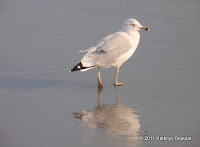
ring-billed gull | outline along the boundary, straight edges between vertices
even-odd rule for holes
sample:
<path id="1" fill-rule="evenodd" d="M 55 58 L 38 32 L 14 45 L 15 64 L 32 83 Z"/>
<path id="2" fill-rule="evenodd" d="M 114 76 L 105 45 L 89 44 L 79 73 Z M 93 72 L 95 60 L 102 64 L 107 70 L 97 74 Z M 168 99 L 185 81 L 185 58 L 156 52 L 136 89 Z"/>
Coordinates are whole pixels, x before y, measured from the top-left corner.
<path id="1" fill-rule="evenodd" d="M 139 43 L 140 37 L 140 35 L 138 31 L 141 29 L 149 31 L 150 30 L 146 27 L 141 25 L 137 20 L 130 18 L 124 22 L 124 23 L 121 29 L 121 31 L 111 34 L 105 37 L 99 42 L 98 41 L 97 45 L 86 50 L 80 52 L 87 52 L 87 53 L 77 65 L 72 69 L 71 68 L 71 72 L 79 70 L 83 72 L 90 69 L 97 67 L 98 67 L 98 85 L 99 87 L 103 87 L 103 85 L 101 81 L 100 72 L 100 68 L 116 67 L 116 79 L 114 85 L 117 86 L 126 85 L 123 83 L 118 83 L 118 77 L 119 67 L 126 61 L 130 58 L 135 51 Z"/>

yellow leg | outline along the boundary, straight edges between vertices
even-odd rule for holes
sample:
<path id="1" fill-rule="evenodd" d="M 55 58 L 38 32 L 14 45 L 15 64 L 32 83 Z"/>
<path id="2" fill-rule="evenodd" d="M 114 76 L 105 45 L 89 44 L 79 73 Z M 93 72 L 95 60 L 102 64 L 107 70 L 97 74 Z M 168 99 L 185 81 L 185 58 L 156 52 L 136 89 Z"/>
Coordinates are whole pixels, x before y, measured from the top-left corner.
<path id="1" fill-rule="evenodd" d="M 98 67 L 98 87 L 104 87 L 101 81 L 100 71 L 100 67 Z"/>
<path id="2" fill-rule="evenodd" d="M 121 86 L 126 84 L 124 83 L 118 83 L 118 79 L 119 67 L 117 67 L 116 72 L 116 79 L 114 85 L 117 86 Z"/>

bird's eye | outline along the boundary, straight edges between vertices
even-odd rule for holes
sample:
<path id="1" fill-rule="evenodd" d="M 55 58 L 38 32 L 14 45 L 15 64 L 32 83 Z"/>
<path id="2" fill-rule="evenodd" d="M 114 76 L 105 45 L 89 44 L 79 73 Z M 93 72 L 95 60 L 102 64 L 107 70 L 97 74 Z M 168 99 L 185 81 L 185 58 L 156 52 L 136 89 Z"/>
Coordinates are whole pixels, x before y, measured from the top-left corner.
<path id="1" fill-rule="evenodd" d="M 132 24 L 132 26 L 135 26 L 135 24 Z"/>

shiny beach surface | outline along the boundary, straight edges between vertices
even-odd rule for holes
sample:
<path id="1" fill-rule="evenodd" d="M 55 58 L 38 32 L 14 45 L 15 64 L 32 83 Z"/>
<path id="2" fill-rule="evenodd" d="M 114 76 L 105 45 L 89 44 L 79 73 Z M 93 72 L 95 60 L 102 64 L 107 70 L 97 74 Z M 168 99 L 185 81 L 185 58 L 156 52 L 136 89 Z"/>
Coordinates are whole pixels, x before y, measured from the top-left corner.
<path id="1" fill-rule="evenodd" d="M 176 146 L 181 147 L 196 146 L 200 145 L 200 119 L 199 115 L 200 109 L 200 20 L 200 2 L 195 0 L 188 1 L 184 0 L 166 1 L 153 0 L 149 1 L 123 0 L 84 0 L 67 1 L 61 0 L 54 1 L 40 0 L 31 1 L 23 0 L 1 1 L 0 6 L 0 133 L 0 147 L 7 147 L 109 147 L 121 147 L 127 146 L 133 147 Z M 83 73 L 79 72 L 70 73 L 69 71 L 85 55 L 76 51 L 86 49 L 96 44 L 102 37 L 120 30 L 123 22 L 126 18 L 135 18 L 150 29 L 150 32 L 140 31 L 141 38 L 139 46 L 132 57 L 120 67 L 119 82 L 126 82 L 125 86 L 116 87 L 113 85 L 115 78 L 115 68 L 101 69 L 102 82 L 106 88 L 97 88 L 97 69 L 93 69 Z"/>

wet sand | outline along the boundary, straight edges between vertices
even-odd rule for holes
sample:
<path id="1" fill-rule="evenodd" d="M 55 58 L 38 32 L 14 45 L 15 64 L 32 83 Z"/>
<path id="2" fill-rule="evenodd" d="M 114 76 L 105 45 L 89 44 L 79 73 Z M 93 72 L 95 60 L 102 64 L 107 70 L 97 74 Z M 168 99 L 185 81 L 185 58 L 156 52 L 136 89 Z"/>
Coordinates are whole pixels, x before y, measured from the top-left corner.
<path id="1" fill-rule="evenodd" d="M 199 2 L 194 0 L 190 1 L 175 0 L 163 1 L 154 0 L 148 1 L 115 0 L 105 1 L 80 0 L 72 1 L 43 1 L 37 0 L 33 1 L 20 0 L 16 1 L 0 1 L 0 104 L 0 147 L 7 147 L 60 147 L 95 146 L 99 147 L 116 146 L 142 146 L 146 147 L 157 146 L 198 146 L 200 142 L 200 119 L 199 115 L 200 93 L 200 44 L 199 40 L 200 36 L 200 17 Z M 120 67 L 119 81 L 127 84 L 117 89 L 113 85 L 115 78 L 115 68 L 102 69 L 101 74 L 105 89 L 97 90 L 97 69 L 93 69 L 83 73 L 79 72 L 69 73 L 70 69 L 85 55 L 76 51 L 86 49 L 94 45 L 103 37 L 120 29 L 124 20 L 131 17 L 135 18 L 142 24 L 149 28 L 151 32 L 140 31 L 141 41 L 134 55 Z M 139 140 L 140 136 L 159 137 L 172 137 L 174 141 L 160 141 L 156 139 L 149 141 Z M 175 136 L 192 136 L 192 141 L 181 141 L 175 140 Z"/>

